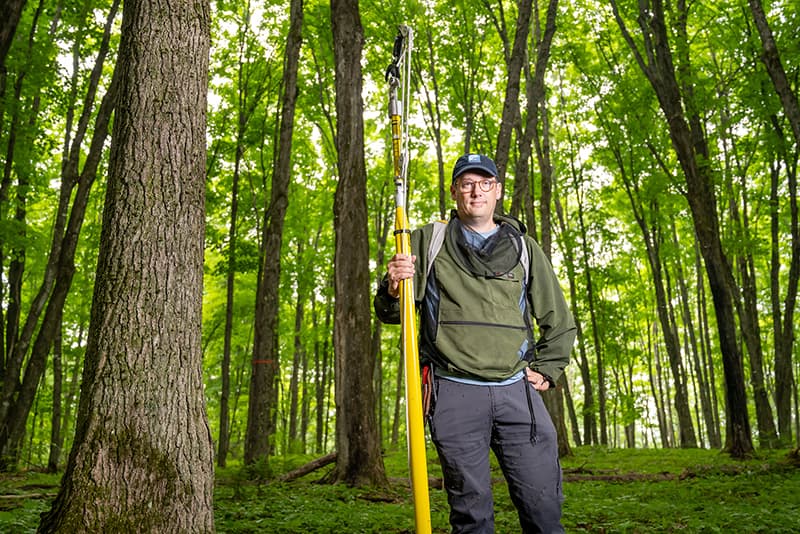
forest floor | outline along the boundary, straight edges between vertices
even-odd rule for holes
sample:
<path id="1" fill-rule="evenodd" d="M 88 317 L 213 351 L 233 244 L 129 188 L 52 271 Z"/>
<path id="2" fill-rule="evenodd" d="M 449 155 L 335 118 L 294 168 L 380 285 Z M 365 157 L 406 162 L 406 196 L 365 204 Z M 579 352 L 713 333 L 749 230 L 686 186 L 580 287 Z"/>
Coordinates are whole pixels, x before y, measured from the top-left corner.
<path id="1" fill-rule="evenodd" d="M 735 461 L 722 452 L 706 450 L 616 449 L 580 447 L 563 460 L 565 504 L 563 522 L 568 532 L 621 533 L 681 532 L 800 533 L 800 462 L 786 450 L 760 452 L 748 461 Z M 387 453 L 385 462 L 391 485 L 382 489 L 358 489 L 320 483 L 330 465 L 292 481 L 255 480 L 237 465 L 218 471 L 215 504 L 217 533 L 409 533 L 414 531 L 413 506 L 407 481 L 405 451 Z M 60 475 L 50 475 L 33 470 L 10 475 L 0 475 L 0 533 L 34 533 L 40 514 L 47 509 L 58 488 Z M 433 450 L 428 451 L 433 532 L 448 533 L 446 497 L 440 486 L 441 473 Z M 497 534 L 519 532 L 519 526 L 501 474 L 495 464 L 494 481 Z M 272 459 L 271 472 L 277 477 L 314 459 L 310 455 Z"/>

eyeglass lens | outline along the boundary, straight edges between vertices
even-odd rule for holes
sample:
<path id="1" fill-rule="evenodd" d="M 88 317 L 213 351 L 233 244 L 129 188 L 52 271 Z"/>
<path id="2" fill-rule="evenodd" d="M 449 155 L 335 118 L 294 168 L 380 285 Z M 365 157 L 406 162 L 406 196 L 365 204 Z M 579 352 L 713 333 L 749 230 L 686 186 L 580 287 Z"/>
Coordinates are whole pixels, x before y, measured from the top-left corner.
<path id="1" fill-rule="evenodd" d="M 477 184 L 483 192 L 489 192 L 495 184 L 495 180 L 485 179 L 486 180 L 474 181 L 460 181 L 460 190 L 463 192 L 469 192 L 473 191 Z"/>

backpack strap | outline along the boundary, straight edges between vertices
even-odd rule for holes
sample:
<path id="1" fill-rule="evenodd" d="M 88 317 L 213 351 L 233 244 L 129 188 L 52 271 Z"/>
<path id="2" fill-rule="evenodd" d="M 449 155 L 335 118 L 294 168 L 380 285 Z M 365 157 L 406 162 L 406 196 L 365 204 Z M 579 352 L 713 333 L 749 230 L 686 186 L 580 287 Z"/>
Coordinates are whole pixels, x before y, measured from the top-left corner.
<path id="1" fill-rule="evenodd" d="M 427 280 L 430 274 L 433 264 L 433 262 L 441 249 L 444 241 L 447 224 L 445 221 L 438 220 L 433 223 L 433 231 L 431 239 L 428 246 L 427 261 L 425 276 L 425 280 Z"/>

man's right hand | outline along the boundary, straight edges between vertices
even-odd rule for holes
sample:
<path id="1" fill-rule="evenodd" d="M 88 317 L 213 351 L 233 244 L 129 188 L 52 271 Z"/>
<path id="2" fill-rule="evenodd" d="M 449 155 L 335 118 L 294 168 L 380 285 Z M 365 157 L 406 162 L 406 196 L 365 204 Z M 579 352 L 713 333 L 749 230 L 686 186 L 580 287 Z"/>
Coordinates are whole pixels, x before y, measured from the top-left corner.
<path id="1" fill-rule="evenodd" d="M 389 280 L 388 291 L 389 295 L 394 298 L 399 298 L 400 281 L 413 277 L 415 271 L 414 264 L 416 260 L 416 256 L 411 256 L 403 254 L 396 254 L 387 262 L 388 282 Z"/>

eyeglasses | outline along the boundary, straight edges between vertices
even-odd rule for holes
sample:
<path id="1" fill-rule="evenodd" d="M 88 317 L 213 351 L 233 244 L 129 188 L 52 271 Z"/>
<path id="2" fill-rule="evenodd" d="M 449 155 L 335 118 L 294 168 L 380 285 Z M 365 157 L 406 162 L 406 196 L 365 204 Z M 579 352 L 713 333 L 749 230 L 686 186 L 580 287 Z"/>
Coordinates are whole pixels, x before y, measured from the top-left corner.
<path id="1" fill-rule="evenodd" d="M 458 186 L 459 190 L 463 193 L 473 192 L 478 185 L 483 192 L 488 192 L 492 190 L 497 181 L 492 179 L 484 179 L 479 181 L 467 180 L 463 180 L 459 181 Z"/>

